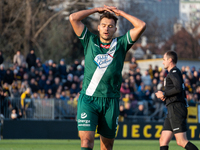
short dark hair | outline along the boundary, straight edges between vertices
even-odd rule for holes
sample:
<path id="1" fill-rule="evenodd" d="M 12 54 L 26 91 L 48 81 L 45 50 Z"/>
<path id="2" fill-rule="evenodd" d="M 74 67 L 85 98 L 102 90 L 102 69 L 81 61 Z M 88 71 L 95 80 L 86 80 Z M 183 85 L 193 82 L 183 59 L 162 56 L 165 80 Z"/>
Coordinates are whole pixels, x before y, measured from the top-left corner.
<path id="1" fill-rule="evenodd" d="M 178 57 L 176 52 L 174 51 L 170 51 L 172 50 L 168 51 L 165 53 L 167 57 L 167 58 L 171 58 L 173 63 L 176 64 L 178 60 Z"/>
<path id="2" fill-rule="evenodd" d="M 116 17 L 114 13 L 106 12 L 104 12 L 100 17 L 100 21 L 104 18 L 113 19 L 115 22 L 115 26 L 117 23 L 118 18 Z"/>

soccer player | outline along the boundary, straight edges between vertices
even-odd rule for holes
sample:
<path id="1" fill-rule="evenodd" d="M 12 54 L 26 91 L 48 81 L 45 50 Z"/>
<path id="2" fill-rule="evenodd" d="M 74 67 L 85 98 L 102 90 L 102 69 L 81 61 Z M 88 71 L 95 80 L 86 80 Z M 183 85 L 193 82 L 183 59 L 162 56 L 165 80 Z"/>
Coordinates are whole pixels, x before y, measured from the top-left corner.
<path id="1" fill-rule="evenodd" d="M 168 150 L 168 145 L 174 134 L 177 144 L 187 150 L 198 150 L 198 149 L 195 145 L 188 141 L 186 136 L 187 126 L 186 122 L 187 114 L 187 105 L 188 107 L 185 91 L 184 83 L 181 72 L 176 66 L 177 61 L 178 59 L 177 54 L 173 51 L 167 51 L 164 55 L 163 60 L 164 68 L 168 70 L 168 74 L 165 79 L 164 82 L 165 90 L 164 92 L 160 91 L 159 91 L 155 93 L 157 97 L 166 102 L 167 110 L 168 108 L 168 113 L 166 118 L 164 122 L 163 130 L 161 134 L 161 136 L 159 140 L 160 146 L 160 150 Z"/>
<path id="2" fill-rule="evenodd" d="M 70 21 L 74 30 L 76 34 L 79 38 L 84 48 L 85 61 L 85 65 L 83 85 L 79 98 L 78 102 L 77 111 L 77 124 L 81 141 L 81 150 L 92 150 L 94 145 L 94 138 L 96 127 L 98 125 L 97 131 L 100 135 L 101 150 L 111 150 L 113 146 L 115 135 L 116 130 L 118 122 L 119 108 L 119 104 L 120 90 L 122 78 L 121 73 L 126 53 L 129 49 L 135 42 L 146 28 L 146 24 L 142 21 L 135 17 L 128 14 L 123 11 L 116 8 L 116 7 L 103 5 L 105 7 L 99 7 L 91 9 L 79 11 L 74 13 L 70 15 Z M 81 21 L 81 20 L 94 13 L 103 13 L 100 17 L 100 23 L 98 26 L 99 36 L 92 34 L 87 28 Z M 125 18 L 133 24 L 134 28 L 129 30 L 126 34 L 120 37 L 112 38 L 117 29 L 116 26 L 117 20 L 118 20 L 116 16 L 121 16 Z"/>

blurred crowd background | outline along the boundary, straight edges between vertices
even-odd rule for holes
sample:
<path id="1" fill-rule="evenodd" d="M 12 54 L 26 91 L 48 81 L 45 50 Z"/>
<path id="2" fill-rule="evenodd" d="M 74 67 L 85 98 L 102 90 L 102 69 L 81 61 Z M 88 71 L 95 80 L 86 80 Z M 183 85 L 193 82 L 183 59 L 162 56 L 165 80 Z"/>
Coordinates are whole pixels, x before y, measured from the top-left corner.
<path id="1" fill-rule="evenodd" d="M 0 55 L 0 63 L 1 61 L 0 70 L 0 106 L 1 118 L 10 119 L 45 119 L 44 113 L 51 113 L 51 119 L 76 119 L 76 108 L 80 91 L 82 88 L 82 83 L 84 76 L 84 60 L 76 60 L 71 64 L 67 64 L 63 58 L 57 63 L 52 59 L 43 62 L 40 58 L 36 56 L 34 49 L 31 49 L 27 56 L 22 55 L 19 49 L 13 57 L 13 63 L 6 68 L 3 64 L 4 58 L 1 52 Z M 150 64 L 147 70 L 142 74 L 136 59 L 133 56 L 129 63 L 129 71 L 123 73 L 123 80 L 120 91 L 121 95 L 120 100 L 120 121 L 138 119 L 144 119 L 145 116 L 151 116 L 150 119 L 157 121 L 162 121 L 167 112 L 164 102 L 156 98 L 154 93 L 158 90 L 164 90 L 164 79 L 168 72 L 164 69 L 157 66 L 154 67 Z M 182 66 L 181 70 L 186 88 L 187 99 L 190 106 L 194 106 L 200 102 L 200 68 L 186 66 Z M 46 111 L 41 112 L 41 109 L 46 109 Z M 47 116 L 46 119 L 50 119 Z"/>

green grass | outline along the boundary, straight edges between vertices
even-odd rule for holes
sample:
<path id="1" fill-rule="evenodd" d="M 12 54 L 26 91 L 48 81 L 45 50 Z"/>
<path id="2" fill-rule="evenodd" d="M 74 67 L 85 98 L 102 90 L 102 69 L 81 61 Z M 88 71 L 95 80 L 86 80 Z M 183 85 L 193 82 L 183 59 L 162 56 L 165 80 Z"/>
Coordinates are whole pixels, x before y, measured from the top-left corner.
<path id="1" fill-rule="evenodd" d="M 4 139 L 0 141 L 0 150 L 80 150 L 80 140 L 4 140 Z M 159 149 L 159 144 L 158 140 L 115 140 L 114 147 L 113 149 L 116 150 L 129 150 L 133 149 L 138 150 L 154 150 Z M 170 143 L 169 148 L 170 146 L 169 150 L 179 150 L 184 149 L 176 145 L 176 141 L 172 140 Z M 95 140 L 94 150 L 100 150 L 100 144 L 99 140 Z M 199 149 L 200 147 L 200 142 L 198 141 L 192 141 Z"/>

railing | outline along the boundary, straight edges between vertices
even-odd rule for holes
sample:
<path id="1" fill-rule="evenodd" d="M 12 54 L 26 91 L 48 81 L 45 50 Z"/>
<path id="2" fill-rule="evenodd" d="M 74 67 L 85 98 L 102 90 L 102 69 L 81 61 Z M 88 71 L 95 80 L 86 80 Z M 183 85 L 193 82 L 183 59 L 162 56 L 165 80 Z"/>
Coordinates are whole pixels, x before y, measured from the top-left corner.
<path id="1" fill-rule="evenodd" d="M 0 117 L 6 119 L 34 119 L 45 120 L 64 119 L 75 119 L 76 115 L 76 110 L 77 110 L 76 106 L 76 102 L 68 100 L 54 99 L 31 99 L 29 98 L 24 100 L 24 108 L 21 104 L 21 99 L 19 98 L 10 99 L 6 98 L 8 99 L 4 99 L 4 102 L 0 104 L 1 113 L 4 115 Z"/>
<path id="2" fill-rule="evenodd" d="M 59 120 L 72 119 L 76 119 L 77 104 L 77 100 L 72 100 L 50 99 L 35 99 L 29 98 L 24 100 L 24 105 L 21 105 L 21 99 L 19 98 L 6 98 L 4 99 L 0 99 L 0 110 L 1 114 L 0 119 L 15 119 L 44 120 L 53 120 L 57 119 Z M 164 119 L 166 115 L 167 111 L 165 105 L 161 102 L 157 102 L 154 104 L 154 108 L 153 112 L 150 107 L 149 109 L 148 102 L 144 100 L 142 103 L 143 107 L 144 105 L 144 110 L 143 115 L 139 115 L 136 111 L 134 115 L 122 116 L 119 117 L 119 121 L 143 122 L 150 122 L 148 121 L 158 122 L 156 121 L 162 122 Z M 200 103 L 198 103 L 194 106 L 190 106 L 188 109 L 188 120 L 191 122 L 200 122 Z"/>

